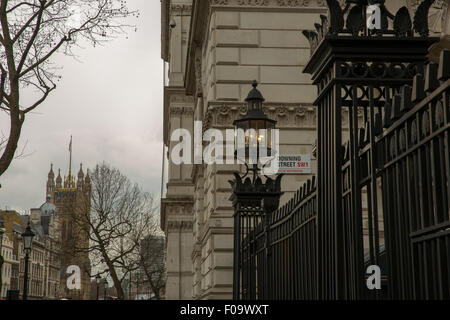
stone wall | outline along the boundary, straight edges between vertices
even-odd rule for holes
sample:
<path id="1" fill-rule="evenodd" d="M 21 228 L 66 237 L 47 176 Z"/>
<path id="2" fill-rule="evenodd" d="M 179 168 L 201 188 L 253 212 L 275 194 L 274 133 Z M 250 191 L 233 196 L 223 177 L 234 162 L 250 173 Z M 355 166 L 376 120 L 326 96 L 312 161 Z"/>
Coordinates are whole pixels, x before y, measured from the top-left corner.
<path id="1" fill-rule="evenodd" d="M 323 1 L 215 1 L 207 8 L 201 7 L 202 1 L 194 1 L 193 14 L 197 18 L 191 25 L 190 43 L 192 55 L 187 61 L 186 90 L 197 98 L 195 120 L 203 121 L 203 131 L 213 127 L 224 131 L 232 128 L 233 121 L 243 116 L 246 111 L 243 102 L 251 88 L 251 82 L 256 79 L 260 84 L 258 88 L 266 99 L 264 106 L 265 113 L 271 118 L 278 121 L 277 127 L 281 129 L 280 136 L 280 153 L 285 154 L 311 154 L 315 140 L 316 114 L 311 104 L 316 97 L 316 89 L 308 75 L 302 73 L 304 66 L 310 55 L 309 45 L 301 32 L 320 20 L 319 13 L 326 13 Z M 243 171 L 243 166 L 222 164 L 198 165 L 193 171 L 194 193 L 194 246 L 192 257 L 194 272 L 194 285 L 193 294 L 195 299 L 231 299 L 233 252 L 233 208 L 230 200 L 231 188 L 228 182 L 235 171 Z M 284 178 L 282 202 L 287 200 L 310 175 L 289 175 Z M 189 77 L 190 63 L 193 75 Z M 316 169 L 316 164 L 313 160 L 313 173 Z"/>

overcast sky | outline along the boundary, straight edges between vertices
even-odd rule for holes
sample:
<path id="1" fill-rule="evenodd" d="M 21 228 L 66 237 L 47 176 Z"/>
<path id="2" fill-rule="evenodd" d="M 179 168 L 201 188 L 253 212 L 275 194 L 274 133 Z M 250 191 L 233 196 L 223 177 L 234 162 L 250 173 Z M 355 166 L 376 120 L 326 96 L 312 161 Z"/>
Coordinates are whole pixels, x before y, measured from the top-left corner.
<path id="1" fill-rule="evenodd" d="M 162 95 L 163 69 L 160 54 L 160 1 L 150 0 L 131 0 L 128 7 L 141 10 L 139 19 L 133 20 L 137 27 L 137 32 L 131 31 L 128 35 L 128 39 L 124 36 L 101 47 L 93 48 L 89 46 L 76 51 L 79 61 L 69 57 L 58 57 L 56 62 L 63 67 L 61 74 L 63 78 L 56 89 L 41 107 L 26 119 L 21 138 L 20 149 L 27 143 L 25 151 L 29 156 L 13 161 L 12 165 L 0 179 L 0 208 L 27 210 L 38 207 L 45 201 L 47 176 L 52 162 L 56 176 L 58 168 L 67 175 L 69 163 L 69 154 L 68 150 L 71 134 L 73 138 L 73 171 L 77 174 L 81 161 L 84 167 L 93 168 L 97 163 L 105 161 L 116 167 L 133 181 L 139 183 L 143 189 L 159 196 L 161 179 L 162 135 Z M 0 114 L 0 126 L 7 119 L 5 114 Z"/>

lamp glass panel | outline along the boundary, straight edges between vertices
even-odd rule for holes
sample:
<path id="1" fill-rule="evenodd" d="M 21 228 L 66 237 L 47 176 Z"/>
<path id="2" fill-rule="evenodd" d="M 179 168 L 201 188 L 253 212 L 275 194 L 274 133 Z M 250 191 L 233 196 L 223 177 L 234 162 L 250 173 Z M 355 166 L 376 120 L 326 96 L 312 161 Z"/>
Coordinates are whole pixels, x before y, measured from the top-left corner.
<path id="1" fill-rule="evenodd" d="M 237 148 L 239 144 L 238 141 L 238 137 L 239 139 L 238 133 L 239 129 L 243 130 L 244 136 L 245 134 L 249 128 L 249 121 L 247 120 L 241 120 L 243 121 L 239 121 L 236 123 L 235 138 L 235 148 Z M 249 144 L 249 139 L 246 135 L 245 137 L 245 146 L 248 146 Z"/>
<path id="2" fill-rule="evenodd" d="M 272 140 L 272 130 L 276 129 L 275 128 L 275 123 L 270 121 L 266 121 L 267 135 L 267 144 L 268 148 L 272 148 L 273 147 Z"/>
<path id="3" fill-rule="evenodd" d="M 23 237 L 24 245 L 24 249 L 27 250 L 31 249 L 32 237 L 30 236 L 25 236 Z"/>

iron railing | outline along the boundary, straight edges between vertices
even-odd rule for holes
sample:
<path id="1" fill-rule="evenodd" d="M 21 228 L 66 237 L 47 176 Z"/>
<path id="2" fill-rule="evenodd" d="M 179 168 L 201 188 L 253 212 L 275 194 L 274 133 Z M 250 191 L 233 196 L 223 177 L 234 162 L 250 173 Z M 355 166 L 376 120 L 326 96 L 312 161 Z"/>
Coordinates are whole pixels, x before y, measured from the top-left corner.
<path id="1" fill-rule="evenodd" d="M 350 0 L 345 10 L 348 14 L 344 30 L 344 12 L 335 0 L 326 2 L 330 8 L 331 21 L 322 15 L 322 25 L 316 24 L 316 31 L 304 31 L 311 43 L 312 56 L 304 70 L 311 75 L 318 88 L 317 109 L 318 126 L 317 133 L 318 176 L 306 184 L 283 208 L 266 210 L 262 201 L 264 193 L 259 194 L 257 206 L 241 205 L 256 200 L 250 193 L 235 196 L 235 232 L 234 299 L 450 299 L 450 101 L 450 51 L 443 50 L 439 66 L 427 60 L 428 48 L 439 39 L 428 37 L 427 14 L 432 1 L 423 1 L 415 14 L 413 27 L 407 9 L 399 9 L 394 20 L 394 30 L 388 32 L 386 23 L 380 32 L 371 32 L 358 25 L 364 2 L 351 6 Z M 371 265 L 381 266 L 383 284 L 381 290 L 368 290 L 366 268 Z M 383 11 L 383 19 L 394 18 L 389 12 Z"/>

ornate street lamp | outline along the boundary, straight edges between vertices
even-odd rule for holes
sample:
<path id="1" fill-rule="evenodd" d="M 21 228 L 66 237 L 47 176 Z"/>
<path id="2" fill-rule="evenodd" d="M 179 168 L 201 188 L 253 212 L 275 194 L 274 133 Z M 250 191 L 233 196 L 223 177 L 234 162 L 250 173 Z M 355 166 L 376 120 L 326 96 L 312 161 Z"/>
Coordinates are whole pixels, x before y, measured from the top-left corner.
<path id="1" fill-rule="evenodd" d="M 29 221 L 25 231 L 22 235 L 25 255 L 25 264 L 24 281 L 23 296 L 23 300 L 27 300 L 28 288 L 28 273 L 29 255 L 31 252 L 33 239 L 35 235 L 31 230 L 30 223 Z"/>
<path id="2" fill-rule="evenodd" d="M 97 276 L 95 278 L 97 286 L 97 300 L 99 300 L 99 286 L 101 278 L 101 277 L 98 273 Z"/>
<path id="3" fill-rule="evenodd" d="M 263 162 L 265 158 L 270 161 L 277 153 L 272 136 L 271 130 L 275 129 L 276 121 L 268 118 L 264 113 L 263 108 L 264 99 L 261 93 L 257 88 L 258 84 L 255 80 L 252 84 L 253 88 L 246 99 L 248 107 L 246 115 L 242 118 L 234 122 L 236 132 L 235 147 L 235 155 L 237 159 L 245 164 L 247 171 L 242 178 L 238 172 L 234 172 L 235 180 L 229 181 L 232 186 L 232 195 L 230 199 L 233 203 L 234 211 L 234 239 L 233 286 L 233 299 L 237 300 L 243 298 L 256 300 L 256 287 L 247 285 L 256 274 L 244 256 L 248 251 L 246 244 L 255 242 L 256 234 L 262 232 L 264 237 L 265 259 L 264 263 L 266 272 L 262 277 L 269 277 L 269 268 L 268 259 L 271 254 L 269 244 L 269 233 L 270 219 L 273 212 L 278 208 L 281 195 L 281 179 L 284 174 L 279 174 L 274 180 L 266 176 L 265 184 L 258 173 L 262 170 L 258 167 L 258 162 Z M 258 288 L 258 297 L 269 298 L 270 288 Z M 246 177 L 251 170 L 254 177 Z M 243 138 L 243 132 L 247 132 Z"/>
<path id="4" fill-rule="evenodd" d="M 235 131 L 235 154 L 236 158 L 245 164 L 247 169 L 246 176 L 250 170 L 253 172 L 253 183 L 255 183 L 258 173 L 261 169 L 258 168 L 258 162 L 263 159 L 260 158 L 262 152 L 264 157 L 273 158 L 278 150 L 273 149 L 272 130 L 275 129 L 276 121 L 267 117 L 263 110 L 263 103 L 265 100 L 261 93 L 257 88 L 258 84 L 255 79 L 252 84 L 253 88 L 249 93 L 246 99 L 248 109 L 246 115 L 242 118 L 234 121 Z M 248 164 L 252 165 L 250 168 Z"/>

